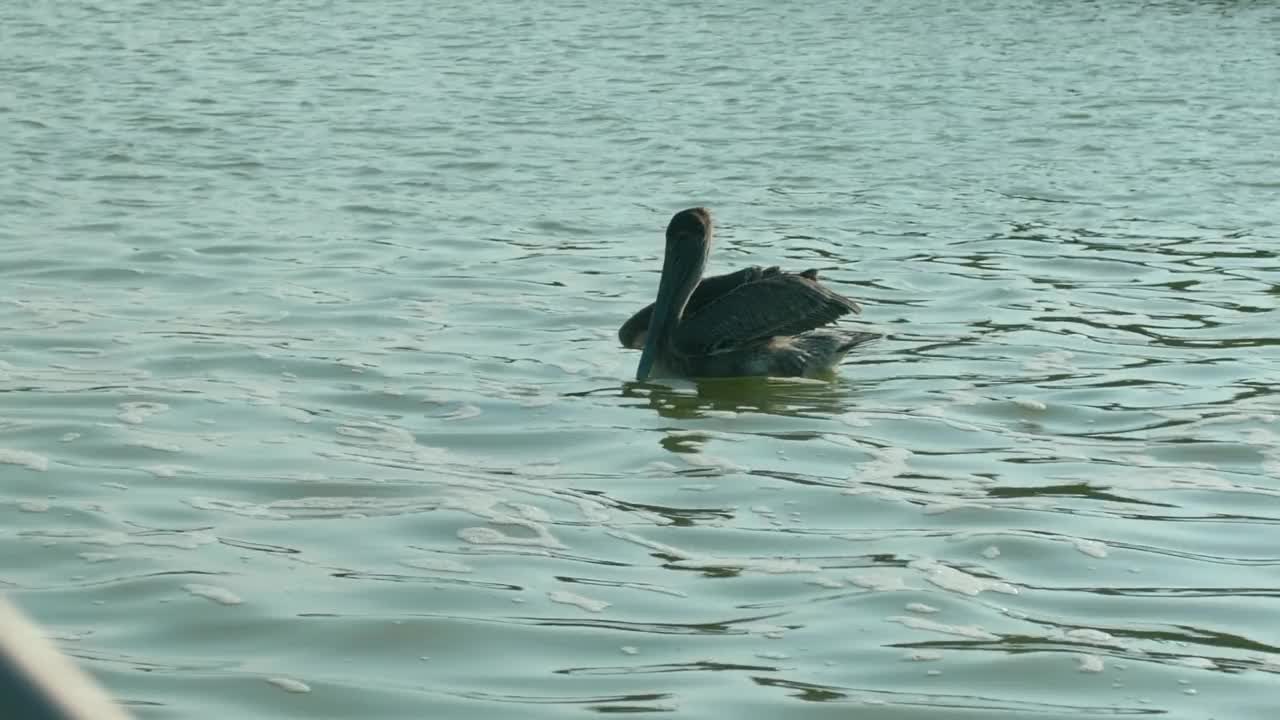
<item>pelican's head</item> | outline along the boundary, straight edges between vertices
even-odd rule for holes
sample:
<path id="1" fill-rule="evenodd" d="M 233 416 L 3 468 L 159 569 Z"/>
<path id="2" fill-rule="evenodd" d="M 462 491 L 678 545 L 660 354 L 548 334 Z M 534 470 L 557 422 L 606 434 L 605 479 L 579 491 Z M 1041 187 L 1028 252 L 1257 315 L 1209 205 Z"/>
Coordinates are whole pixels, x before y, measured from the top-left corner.
<path id="1" fill-rule="evenodd" d="M 696 207 L 677 212 L 672 218 L 665 232 L 669 250 L 673 244 L 685 245 L 708 242 L 712 233 L 713 224 L 710 212 L 706 208 Z"/>
<path id="2" fill-rule="evenodd" d="M 705 208 L 695 207 L 678 212 L 671 218 L 666 231 L 666 248 L 663 268 L 658 291 L 648 329 L 644 336 L 644 344 L 636 378 L 642 382 L 647 378 L 659 353 L 658 349 L 678 322 L 690 297 L 700 281 L 710 247 L 712 228 L 711 214 Z"/>

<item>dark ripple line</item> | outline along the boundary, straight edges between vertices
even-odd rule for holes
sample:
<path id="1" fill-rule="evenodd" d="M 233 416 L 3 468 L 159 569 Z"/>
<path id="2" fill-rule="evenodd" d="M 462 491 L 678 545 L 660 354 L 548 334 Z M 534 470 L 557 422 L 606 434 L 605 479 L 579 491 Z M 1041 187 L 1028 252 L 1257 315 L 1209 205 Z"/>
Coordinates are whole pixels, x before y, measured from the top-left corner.
<path id="1" fill-rule="evenodd" d="M 1058 587 L 1028 584 L 1023 583 L 1018 586 L 1026 589 L 1068 593 L 1077 592 L 1108 596 L 1170 598 L 1204 598 L 1267 597 L 1280 598 L 1280 588 L 1251 587 L 1235 588 L 1169 587 L 1154 586 L 1150 587 L 1107 587 L 1079 586 L 1075 587 L 1063 586 Z"/>
<path id="2" fill-rule="evenodd" d="M 70 589 L 79 589 L 109 586 L 128 583 L 128 582 L 166 576 L 229 576 L 234 573 L 219 571 L 179 570 L 161 571 L 131 575 L 125 575 L 99 580 L 67 583 L 58 585 L 39 586 L 35 585 L 27 586 L 5 583 L 9 587 L 31 592 L 54 591 Z"/>
<path id="3" fill-rule="evenodd" d="M 458 585 L 508 591 L 520 591 L 525 589 L 521 586 L 506 583 L 471 580 L 460 578 L 437 576 L 414 575 L 391 573 L 380 573 L 357 571 L 339 571 L 331 573 L 334 578 L 362 580 L 386 581 L 400 583 L 414 583 L 440 585 Z"/>
<path id="4" fill-rule="evenodd" d="M 579 697 L 575 696 L 543 696 L 507 695 L 477 691 L 451 693 L 460 698 L 508 703 L 531 704 L 601 704 L 666 700 L 672 699 L 674 695 L 667 693 L 646 693 Z M 665 710 L 674 711 L 674 708 L 632 708 L 628 711 L 644 711 Z M 595 709 L 602 712 L 607 711 L 608 707 Z M 615 712 L 623 709 L 614 707 Z"/>
<path id="5" fill-rule="evenodd" d="M 686 663 L 669 663 L 633 666 L 588 666 L 556 669 L 555 674 L 572 675 L 603 676 L 626 675 L 659 674 L 687 672 L 722 671 L 777 672 L 779 668 L 771 666 L 736 664 L 711 661 L 698 661 Z"/>
<path id="6" fill-rule="evenodd" d="M 1050 641 L 1040 637 L 1018 636 L 1006 636 L 999 642 L 982 641 L 936 640 L 890 644 L 886 647 L 909 649 L 951 650 L 960 651 L 987 650 L 1015 654 L 1050 653 L 1057 654 L 1069 653 L 1075 655 L 1084 653 L 1137 663 L 1150 663 L 1183 669 L 1208 670 L 1226 673 L 1240 672 L 1249 670 L 1276 673 L 1266 662 L 1244 658 L 1235 658 L 1141 650 L 1075 641 Z M 1186 665 L 1185 661 L 1192 658 L 1209 660 L 1217 667 L 1211 668 L 1197 666 L 1193 668 Z M 1018 644 L 1016 648 L 1003 647 L 1010 642 Z"/>
<path id="7" fill-rule="evenodd" d="M 875 697 L 882 700 L 887 704 L 907 706 L 919 706 L 962 710 L 982 710 L 1000 712 L 1036 712 L 1040 713 L 1061 712 L 1083 715 L 1164 715 L 1166 711 L 1157 708 L 1102 706 L 1074 706 L 1030 701 L 1008 700 L 972 695 L 919 693 L 826 685 L 776 678 L 752 676 L 752 680 L 762 686 L 792 689 L 799 693 L 799 699 L 815 702 L 834 702 L 863 703 L 866 697 Z"/>
<path id="8" fill-rule="evenodd" d="M 409 613 L 408 617 L 435 619 L 472 623 L 558 627 L 572 627 L 613 630 L 661 635 L 750 635 L 752 630 L 733 626 L 741 624 L 749 624 L 780 617 L 786 613 L 773 613 L 710 623 L 658 623 L 586 618 L 549 618 L 525 616 L 494 617 L 488 616 L 467 616 L 438 613 Z M 371 618 L 380 620 L 382 616 L 370 614 L 345 614 L 325 612 L 298 613 L 298 617 L 328 619 Z"/>

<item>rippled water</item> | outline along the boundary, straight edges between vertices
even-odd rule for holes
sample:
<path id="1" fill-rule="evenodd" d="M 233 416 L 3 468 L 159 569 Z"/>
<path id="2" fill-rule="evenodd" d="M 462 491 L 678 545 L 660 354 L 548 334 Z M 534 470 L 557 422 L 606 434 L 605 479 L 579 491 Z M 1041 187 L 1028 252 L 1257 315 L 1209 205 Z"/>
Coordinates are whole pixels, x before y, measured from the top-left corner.
<path id="1" fill-rule="evenodd" d="M 1279 701 L 1280 425 L 1277 301 L 1280 296 L 1280 11 L 1272 2 L 692 3 L 124 2 L 6 4 L 0 16 L 0 559 L 0 586 L 142 718 L 556 717 L 593 712 L 679 711 L 685 717 L 1024 717 L 1139 716 L 1268 718 Z M 754 264 L 820 268 L 835 288 L 866 303 L 859 325 L 886 335 L 848 360 L 835 384 L 754 380 L 634 386 L 635 353 L 616 347 L 615 327 L 654 294 L 664 224 L 674 210 L 707 203 L 720 220 L 713 272 Z"/>

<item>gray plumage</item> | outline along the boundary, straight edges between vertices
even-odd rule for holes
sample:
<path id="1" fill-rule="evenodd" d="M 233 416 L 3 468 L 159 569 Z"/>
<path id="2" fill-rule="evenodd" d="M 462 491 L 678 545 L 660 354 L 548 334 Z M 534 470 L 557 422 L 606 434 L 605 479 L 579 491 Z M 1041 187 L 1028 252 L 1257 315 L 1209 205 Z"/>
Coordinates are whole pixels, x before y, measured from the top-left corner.
<path id="1" fill-rule="evenodd" d="M 750 267 L 733 273 L 701 279 L 712 236 L 711 216 L 704 208 L 694 208 L 675 214 L 668 227 L 666 253 L 657 301 L 629 318 L 619 330 L 619 339 L 625 347 L 644 348 L 636 378 L 643 381 L 655 366 L 666 374 L 701 377 L 752 376 L 814 376 L 830 373 L 850 349 L 877 337 L 873 334 L 825 327 L 843 315 L 859 312 L 858 304 L 819 284 L 816 269 L 792 274 L 775 268 Z"/>
<path id="2" fill-rule="evenodd" d="M 734 272 L 702 279 L 690 299 L 685 311 L 686 316 L 692 315 L 727 292 L 743 284 L 754 281 L 766 276 L 778 274 L 782 271 L 776 266 L 768 268 L 752 266 Z M 627 320 L 619 330 L 619 340 L 624 347 L 638 350 L 643 348 L 647 332 L 651 321 L 654 304 L 650 303 Z M 815 279 L 817 270 L 809 270 L 805 273 L 812 273 Z"/>

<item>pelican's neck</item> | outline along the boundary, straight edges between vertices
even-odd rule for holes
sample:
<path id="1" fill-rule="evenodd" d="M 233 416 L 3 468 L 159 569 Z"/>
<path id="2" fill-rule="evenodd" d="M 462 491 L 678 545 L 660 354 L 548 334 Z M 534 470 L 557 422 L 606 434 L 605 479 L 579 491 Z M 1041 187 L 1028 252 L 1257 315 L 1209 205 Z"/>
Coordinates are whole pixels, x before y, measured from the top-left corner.
<path id="1" fill-rule="evenodd" d="M 658 329 L 665 335 L 671 332 L 682 319 L 686 308 L 703 275 L 707 259 L 709 239 L 705 237 L 697 241 L 687 241 L 668 244 L 650 331 Z"/>
<path id="2" fill-rule="evenodd" d="M 662 273 L 646 339 L 636 376 L 638 381 L 645 381 L 657 360 L 671 349 L 673 335 L 681 321 L 686 307 L 702 276 L 710 246 L 711 234 L 709 218 L 702 219 L 698 231 L 690 232 L 686 218 L 679 213 L 668 228 L 666 248 Z M 677 227 L 678 222 L 684 223 L 684 227 Z"/>

